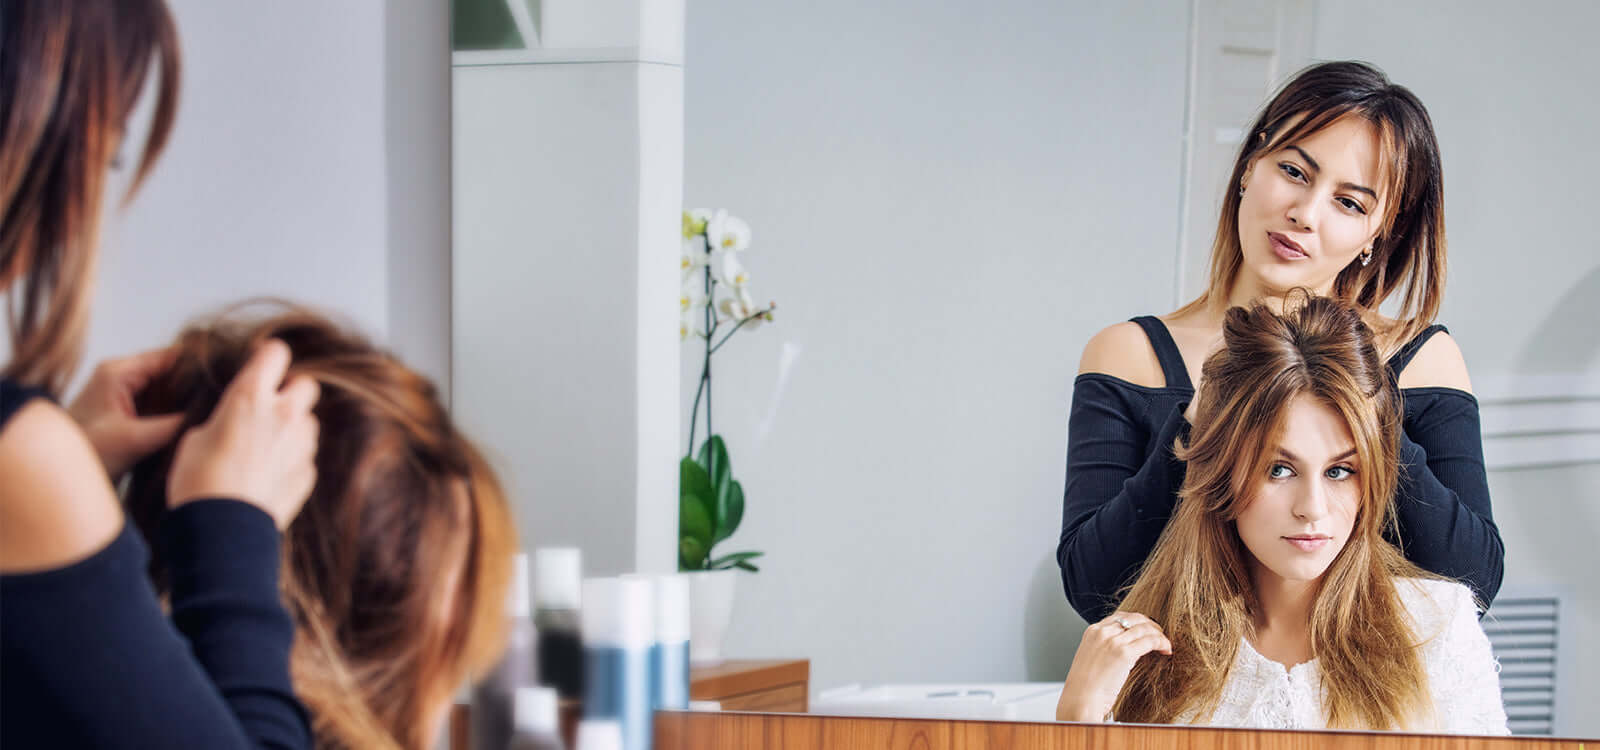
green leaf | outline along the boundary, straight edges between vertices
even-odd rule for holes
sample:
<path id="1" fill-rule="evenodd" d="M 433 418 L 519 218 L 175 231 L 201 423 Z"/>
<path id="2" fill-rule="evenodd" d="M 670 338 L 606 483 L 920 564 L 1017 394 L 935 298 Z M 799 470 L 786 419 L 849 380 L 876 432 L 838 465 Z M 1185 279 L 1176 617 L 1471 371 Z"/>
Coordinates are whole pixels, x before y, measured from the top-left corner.
<path id="1" fill-rule="evenodd" d="M 679 550 L 680 554 L 679 567 L 680 571 L 700 570 L 705 569 L 706 548 L 695 538 L 685 536 L 680 538 Z"/>
<path id="2" fill-rule="evenodd" d="M 685 458 L 680 463 L 680 525 L 679 534 L 680 570 L 703 570 L 713 541 L 714 530 L 711 511 L 710 483 L 703 469 L 691 459 Z"/>
<path id="3" fill-rule="evenodd" d="M 733 567 L 753 572 L 759 572 L 759 568 L 756 566 L 744 561 L 736 562 Z"/>
<path id="4" fill-rule="evenodd" d="M 745 506 L 745 499 L 741 484 L 735 480 L 729 483 L 728 491 L 719 497 L 715 537 L 713 542 L 719 542 L 731 536 L 738 528 L 742 520 Z"/>
<path id="5" fill-rule="evenodd" d="M 747 551 L 745 552 L 735 553 L 723 556 L 711 561 L 707 565 L 708 568 L 719 569 L 730 567 L 739 563 L 762 556 L 765 553 L 757 551 Z"/>
<path id="6" fill-rule="evenodd" d="M 690 496 L 680 498 L 680 528 L 679 533 L 680 539 L 692 539 L 697 542 L 703 553 L 708 552 L 712 543 L 711 538 L 712 534 L 710 521 L 704 510 L 701 501 L 697 498 Z"/>
<path id="7" fill-rule="evenodd" d="M 731 481 L 731 467 L 725 443 L 719 435 L 710 435 L 702 447 L 698 457 L 698 464 L 706 470 L 714 493 L 708 497 L 714 502 L 713 511 L 714 526 L 720 530 L 724 520 L 714 510 L 723 506 Z"/>
<path id="8" fill-rule="evenodd" d="M 709 529 L 703 539 L 704 546 L 709 550 L 716 527 L 716 495 L 705 469 L 691 459 L 685 458 L 680 461 L 680 501 L 692 498 L 698 502 L 703 511 Z"/>

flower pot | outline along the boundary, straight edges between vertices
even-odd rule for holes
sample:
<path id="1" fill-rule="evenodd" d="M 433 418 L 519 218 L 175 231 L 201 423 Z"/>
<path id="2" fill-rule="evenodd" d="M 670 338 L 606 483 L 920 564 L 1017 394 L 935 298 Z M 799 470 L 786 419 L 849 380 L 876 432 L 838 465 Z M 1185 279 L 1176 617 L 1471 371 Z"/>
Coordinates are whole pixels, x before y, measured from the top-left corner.
<path id="1" fill-rule="evenodd" d="M 731 618 L 734 598 L 737 569 L 698 571 L 686 573 L 690 587 L 690 610 L 691 622 L 690 645 L 690 660 L 693 665 L 717 664 L 723 660 L 722 646 Z"/>

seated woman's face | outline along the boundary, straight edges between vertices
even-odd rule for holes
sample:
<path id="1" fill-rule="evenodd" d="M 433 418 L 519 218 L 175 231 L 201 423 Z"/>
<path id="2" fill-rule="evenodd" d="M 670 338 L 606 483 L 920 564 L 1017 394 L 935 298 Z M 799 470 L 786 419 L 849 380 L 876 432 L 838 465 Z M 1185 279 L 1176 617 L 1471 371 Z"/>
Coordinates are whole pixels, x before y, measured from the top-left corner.
<path id="1" fill-rule="evenodd" d="M 1355 479 L 1358 466 L 1352 433 L 1342 418 L 1326 404 L 1302 394 L 1289 403 L 1281 438 L 1266 447 L 1271 454 L 1269 468 L 1236 520 L 1238 534 L 1255 559 L 1257 577 L 1266 573 L 1288 581 L 1313 581 L 1322 575 L 1348 541 L 1361 503 L 1359 484 Z"/>

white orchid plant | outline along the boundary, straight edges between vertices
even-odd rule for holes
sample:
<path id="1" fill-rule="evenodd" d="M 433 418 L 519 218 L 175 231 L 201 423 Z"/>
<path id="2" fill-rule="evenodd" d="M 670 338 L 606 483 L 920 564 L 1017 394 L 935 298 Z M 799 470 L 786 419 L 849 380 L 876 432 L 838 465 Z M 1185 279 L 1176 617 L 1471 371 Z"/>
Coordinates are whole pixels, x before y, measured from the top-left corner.
<path id="1" fill-rule="evenodd" d="M 762 556 L 762 552 L 740 552 L 712 558 L 712 548 L 730 536 L 742 521 L 745 501 L 742 486 L 732 476 L 725 442 L 712 431 L 712 356 L 740 330 L 752 330 L 773 319 L 776 303 L 757 308 L 749 290 L 749 275 L 738 258 L 750 246 L 751 234 L 748 224 L 724 210 L 694 209 L 683 214 L 683 241 L 680 339 L 687 340 L 692 336 L 704 342 L 703 365 L 692 410 L 688 446 L 691 453 L 680 460 L 680 571 L 736 568 L 751 571 L 759 570 L 750 560 Z M 707 439 L 696 454 L 694 447 L 702 398 L 705 405 Z"/>

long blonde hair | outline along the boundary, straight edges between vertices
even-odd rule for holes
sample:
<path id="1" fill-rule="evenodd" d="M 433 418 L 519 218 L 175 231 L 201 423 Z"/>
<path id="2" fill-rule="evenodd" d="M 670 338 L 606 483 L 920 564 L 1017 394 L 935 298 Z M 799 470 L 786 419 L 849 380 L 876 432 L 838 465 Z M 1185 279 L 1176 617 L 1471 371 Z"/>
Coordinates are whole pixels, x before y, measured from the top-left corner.
<path id="1" fill-rule="evenodd" d="M 1373 334 L 1356 310 L 1331 298 L 1306 298 L 1277 315 L 1262 304 L 1228 310 L 1224 320 L 1224 348 L 1205 361 L 1202 392 L 1190 440 L 1175 449 L 1188 466 L 1175 513 L 1119 608 L 1145 614 L 1162 625 L 1173 644 L 1171 656 L 1149 655 L 1137 662 L 1113 709 L 1119 720 L 1168 724 L 1188 716 L 1203 720 L 1216 709 L 1242 639 L 1252 634 L 1259 605 L 1250 573 L 1251 557 L 1234 524 L 1271 464 L 1271 447 L 1283 429 L 1284 408 L 1294 397 L 1310 397 L 1334 410 L 1349 427 L 1354 438 L 1361 502 L 1350 537 L 1321 579 L 1311 617 L 1311 641 L 1326 693 L 1325 711 L 1331 727 L 1389 729 L 1410 726 L 1429 710 L 1425 675 L 1406 609 L 1396 590 L 1396 578 L 1425 576 L 1382 536 L 1394 520 L 1393 502 L 1398 468 L 1399 395 L 1376 350 Z"/>
<path id="2" fill-rule="evenodd" d="M 1180 315 L 1227 301 L 1243 262 L 1238 220 L 1241 197 L 1236 189 L 1244 182 L 1254 161 L 1318 132 L 1347 116 L 1362 117 L 1378 130 L 1385 207 L 1368 266 L 1354 262 L 1337 275 L 1331 295 L 1358 307 L 1367 321 L 1376 322 L 1377 308 L 1403 286 L 1396 326 L 1385 333 L 1392 349 L 1413 338 L 1434 321 L 1441 306 L 1446 273 L 1446 249 L 1441 156 L 1430 115 L 1412 91 L 1391 81 L 1378 68 L 1362 62 L 1342 61 L 1312 65 L 1299 72 L 1275 94 L 1253 123 L 1241 147 L 1225 188 L 1211 255 L 1207 289 L 1176 313 Z"/>
<path id="3" fill-rule="evenodd" d="M 357 335 L 311 311 L 290 307 L 265 316 L 236 311 L 187 329 L 179 338 L 176 365 L 148 385 L 137 403 L 141 413 L 185 412 L 185 426 L 204 421 L 255 345 L 271 337 L 285 341 L 293 354 L 289 373 L 313 376 L 323 388 L 314 412 L 320 423 L 316 484 L 304 508 L 285 533 L 282 588 L 297 629 L 290 663 L 295 690 L 310 710 L 318 748 L 429 748 L 430 720 L 445 713 L 459 684 L 489 667 L 505 647 L 505 606 L 516 533 L 506 498 L 490 466 L 451 420 L 431 382 Z M 174 445 L 136 466 L 125 493 L 130 515 L 149 536 L 165 511 L 165 488 Z M 164 562 L 152 559 L 153 578 L 164 588 Z"/>

